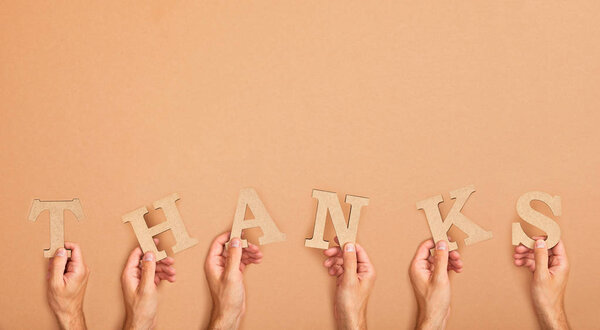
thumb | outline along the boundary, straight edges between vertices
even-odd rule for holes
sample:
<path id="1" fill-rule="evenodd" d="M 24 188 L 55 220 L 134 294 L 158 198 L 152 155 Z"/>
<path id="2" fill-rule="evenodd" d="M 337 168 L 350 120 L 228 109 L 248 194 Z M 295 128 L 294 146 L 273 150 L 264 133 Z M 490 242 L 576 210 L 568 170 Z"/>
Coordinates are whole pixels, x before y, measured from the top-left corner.
<path id="1" fill-rule="evenodd" d="M 355 246 L 353 243 L 346 243 L 344 247 L 343 258 L 343 267 L 344 271 L 343 276 L 343 280 L 351 283 L 356 280 L 357 276 L 357 258 Z"/>
<path id="2" fill-rule="evenodd" d="M 433 281 L 443 281 L 448 279 L 448 274 L 447 270 L 448 264 L 448 258 L 449 254 L 448 249 L 448 243 L 444 240 L 439 240 L 436 245 L 434 260 L 434 264 Z"/>
<path id="3" fill-rule="evenodd" d="M 234 274 L 239 271 L 241 261 L 242 251 L 241 242 L 239 238 L 233 238 L 228 246 L 226 262 L 226 274 Z"/>
<path id="4" fill-rule="evenodd" d="M 67 252 L 63 247 L 57 249 L 53 258 L 50 262 L 50 280 L 56 283 L 61 283 L 64 281 L 63 278 L 64 273 L 68 258 L 67 256 Z"/>
<path id="5" fill-rule="evenodd" d="M 139 288 L 144 290 L 151 289 L 155 285 L 154 281 L 156 265 L 155 255 L 151 252 L 145 252 L 142 262 L 142 267 L 141 278 Z"/>
<path id="6" fill-rule="evenodd" d="M 541 239 L 536 240 L 534 248 L 535 268 L 534 275 L 539 276 L 544 276 L 548 274 L 548 252 L 545 240 Z"/>

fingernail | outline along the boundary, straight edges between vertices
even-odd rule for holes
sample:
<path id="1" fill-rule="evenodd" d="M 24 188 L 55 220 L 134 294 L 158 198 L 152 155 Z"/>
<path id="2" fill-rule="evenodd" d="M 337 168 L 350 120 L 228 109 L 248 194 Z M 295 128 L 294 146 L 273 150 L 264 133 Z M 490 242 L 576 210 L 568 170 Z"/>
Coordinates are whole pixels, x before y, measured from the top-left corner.
<path id="1" fill-rule="evenodd" d="M 154 254 L 150 252 L 147 252 L 144 256 L 143 260 L 146 261 L 154 261 Z"/>
<path id="2" fill-rule="evenodd" d="M 446 241 L 445 241 L 442 240 L 437 243 L 436 248 L 438 250 L 445 250 L 447 249 L 447 245 Z"/>
<path id="3" fill-rule="evenodd" d="M 546 246 L 545 240 L 537 240 L 535 244 L 535 248 L 545 248 Z"/>
<path id="4" fill-rule="evenodd" d="M 348 252 L 353 252 L 355 251 L 355 247 L 354 244 L 351 243 L 347 243 L 345 246 L 345 251 Z"/>
<path id="5" fill-rule="evenodd" d="M 63 248 L 59 248 L 56 253 L 56 256 L 62 257 L 66 255 L 66 250 Z"/>
<path id="6" fill-rule="evenodd" d="M 236 248 L 240 246 L 240 240 L 236 238 L 234 238 L 233 240 L 232 238 L 231 245 L 232 247 Z"/>

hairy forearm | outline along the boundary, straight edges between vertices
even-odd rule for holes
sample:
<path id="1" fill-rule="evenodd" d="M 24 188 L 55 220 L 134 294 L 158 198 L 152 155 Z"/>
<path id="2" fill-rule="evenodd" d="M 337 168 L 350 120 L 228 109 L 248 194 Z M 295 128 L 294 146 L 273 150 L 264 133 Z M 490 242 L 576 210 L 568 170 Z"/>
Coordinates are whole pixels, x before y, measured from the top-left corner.
<path id="1" fill-rule="evenodd" d="M 541 309 L 537 311 L 537 315 L 541 328 L 547 330 L 566 330 L 570 329 L 565 311 L 563 305 L 558 308 L 552 309 Z"/>
<path id="2" fill-rule="evenodd" d="M 238 328 L 241 317 L 238 313 L 229 312 L 225 311 L 222 311 L 217 308 L 213 308 L 209 325 L 208 325 L 207 329 L 212 330 L 232 330 Z"/>
<path id="3" fill-rule="evenodd" d="M 83 330 L 87 329 L 87 328 L 83 311 L 78 311 L 80 312 L 66 314 L 62 313 L 54 313 L 58 321 L 60 328 L 64 330 Z"/>
<path id="4" fill-rule="evenodd" d="M 352 315 L 338 315 L 336 320 L 337 330 L 366 330 L 367 326 L 366 309 Z"/>
<path id="5" fill-rule="evenodd" d="M 424 312 L 425 308 L 419 307 L 417 315 L 416 326 L 415 324 L 415 329 L 422 330 L 443 329 L 445 328 L 445 324 L 446 318 L 441 314 L 437 313 L 431 314 Z"/>
<path id="6" fill-rule="evenodd" d="M 123 325 L 123 329 L 130 330 L 145 329 L 149 329 L 153 328 L 155 319 L 152 315 L 148 315 L 141 313 L 135 313 L 129 310 L 126 313 L 126 317 Z"/>

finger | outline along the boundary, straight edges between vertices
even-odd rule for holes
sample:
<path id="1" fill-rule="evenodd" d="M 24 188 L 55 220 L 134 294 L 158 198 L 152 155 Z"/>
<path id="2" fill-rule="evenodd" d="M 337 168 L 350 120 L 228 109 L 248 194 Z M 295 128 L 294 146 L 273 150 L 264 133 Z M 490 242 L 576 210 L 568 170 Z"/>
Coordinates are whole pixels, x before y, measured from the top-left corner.
<path id="1" fill-rule="evenodd" d="M 229 244 L 228 248 L 228 252 L 226 262 L 226 274 L 231 275 L 239 272 L 242 254 L 241 241 L 239 238 L 233 238 Z"/>
<path id="2" fill-rule="evenodd" d="M 329 248 L 323 251 L 323 254 L 329 257 L 337 256 L 341 256 L 341 248 L 339 247 L 331 247 L 333 248 Z"/>
<path id="3" fill-rule="evenodd" d="M 138 269 L 143 253 L 140 247 L 138 246 L 131 252 L 126 262 L 126 264 L 124 268 L 124 271 L 129 271 L 133 269 Z"/>
<path id="4" fill-rule="evenodd" d="M 529 253 L 527 254 L 514 254 L 513 257 L 515 259 L 530 259 L 534 260 L 535 258 L 534 254 L 533 253 Z"/>
<path id="5" fill-rule="evenodd" d="M 343 258 L 335 257 L 329 257 L 331 258 L 327 258 L 324 262 L 323 265 L 328 268 L 334 265 L 343 265 Z"/>
<path id="6" fill-rule="evenodd" d="M 252 253 L 247 253 L 246 251 L 242 251 L 242 254 L 247 257 L 252 258 L 262 258 L 263 256 L 262 252 Z"/>
<path id="7" fill-rule="evenodd" d="M 71 250 L 71 256 L 70 258 L 72 262 L 80 264 L 83 264 L 83 260 L 82 251 L 79 245 L 79 244 L 71 242 L 64 242 L 65 248 Z"/>
<path id="8" fill-rule="evenodd" d="M 371 264 L 371 262 L 368 255 L 366 251 L 361 245 L 357 243 L 356 246 L 357 257 L 357 261 L 358 263 Z"/>
<path id="9" fill-rule="evenodd" d="M 375 270 L 373 266 L 365 249 L 361 245 L 357 243 L 356 245 L 357 257 L 357 265 L 358 263 L 357 271 L 361 276 L 361 278 L 365 278 L 374 279 L 375 274 Z"/>
<path id="10" fill-rule="evenodd" d="M 50 262 L 51 263 L 50 272 L 50 280 L 57 284 L 64 282 L 63 276 L 67 262 L 67 253 L 65 249 L 61 247 L 61 248 L 57 249 L 54 256 Z"/>
<path id="11" fill-rule="evenodd" d="M 154 281 L 156 266 L 156 262 L 155 258 L 154 253 L 150 252 L 145 252 L 142 262 L 142 271 L 140 283 L 140 288 L 144 290 L 152 290 L 154 285 Z"/>
<path id="12" fill-rule="evenodd" d="M 334 239 L 335 243 L 339 245 L 340 245 L 340 244 L 339 240 L 337 236 L 335 236 Z"/>
<path id="13" fill-rule="evenodd" d="M 168 266 L 163 264 L 157 263 L 155 272 L 158 273 L 164 273 L 170 275 L 175 275 L 176 273 L 176 271 L 174 267 L 172 266 Z"/>
<path id="14" fill-rule="evenodd" d="M 260 264 L 262 261 L 262 259 L 251 259 L 245 264 L 251 264 L 249 263 L 256 264 Z"/>
<path id="15" fill-rule="evenodd" d="M 163 264 L 169 266 L 173 265 L 175 260 L 171 257 L 166 257 L 166 258 L 161 260 L 156 264 Z"/>
<path id="16" fill-rule="evenodd" d="M 85 265 L 83 261 L 82 251 L 80 247 L 77 243 L 65 242 L 65 248 L 71 250 L 71 256 L 68 260 L 66 269 L 65 276 L 69 277 L 76 276 L 82 276 L 85 272 Z"/>
<path id="17" fill-rule="evenodd" d="M 566 257 L 566 250 L 564 244 L 561 239 L 551 250 L 550 250 L 553 255 L 562 257 Z"/>
<path id="18" fill-rule="evenodd" d="M 156 278 L 158 278 L 160 280 L 166 280 L 170 282 L 174 282 L 176 277 L 175 275 L 168 275 L 164 273 L 158 273 L 157 275 L 156 273 L 155 283 L 156 285 Z"/>
<path id="19" fill-rule="evenodd" d="M 532 252 L 518 253 L 513 254 L 513 258 L 517 259 L 528 258 L 530 257 L 533 258 L 533 250 L 530 251 Z"/>
<path id="20" fill-rule="evenodd" d="M 460 260 L 461 257 L 458 251 L 454 250 L 449 253 L 449 259 L 452 260 Z"/>
<path id="21" fill-rule="evenodd" d="M 433 241 L 434 240 L 429 239 L 424 241 L 419 245 L 419 246 L 416 251 L 413 260 L 413 262 L 420 260 L 427 260 L 430 256 L 430 249 L 432 249 L 435 245 Z"/>
<path id="22" fill-rule="evenodd" d="M 526 253 L 533 252 L 533 250 L 521 244 L 517 246 L 515 246 L 515 253 Z"/>
<path id="23" fill-rule="evenodd" d="M 249 242 L 248 243 L 248 247 L 243 249 L 246 252 L 256 254 L 256 253 L 260 253 L 260 250 L 258 246 Z"/>
<path id="24" fill-rule="evenodd" d="M 211 245 L 209 249 L 208 256 L 220 256 L 223 254 L 225 245 L 229 239 L 230 235 L 230 232 L 225 232 L 215 238 L 211 244 Z"/>
<path id="25" fill-rule="evenodd" d="M 534 260 L 528 259 L 521 259 L 524 260 L 523 266 L 529 269 L 531 272 L 535 272 L 536 266 L 536 264 Z"/>
<path id="26" fill-rule="evenodd" d="M 548 273 L 548 250 L 546 246 L 546 241 L 540 239 L 535 242 L 534 250 L 535 260 L 535 270 L 534 275 L 541 277 L 545 277 Z"/>
<path id="27" fill-rule="evenodd" d="M 463 266 L 463 261 L 459 259 L 460 260 L 449 260 L 449 266 L 450 266 L 456 269 L 457 268 L 462 268 Z"/>
<path id="28" fill-rule="evenodd" d="M 448 279 L 447 266 L 448 268 L 448 244 L 445 240 L 441 240 L 437 242 L 436 247 L 434 258 L 434 266 L 433 277 L 434 281 L 440 282 L 444 281 Z"/>
<path id="29" fill-rule="evenodd" d="M 344 280 L 349 283 L 356 281 L 357 267 L 357 256 L 356 251 L 355 244 L 351 243 L 346 243 L 344 247 L 343 260 Z"/>
<path id="30" fill-rule="evenodd" d="M 328 274 L 332 276 L 336 276 L 336 277 L 343 274 L 344 272 L 344 270 L 342 266 L 340 265 L 335 265 L 329 268 L 328 269 Z"/>
<path id="31" fill-rule="evenodd" d="M 450 270 L 452 270 L 456 273 L 461 273 L 463 270 L 462 264 L 460 267 L 452 266 L 451 265 Z"/>

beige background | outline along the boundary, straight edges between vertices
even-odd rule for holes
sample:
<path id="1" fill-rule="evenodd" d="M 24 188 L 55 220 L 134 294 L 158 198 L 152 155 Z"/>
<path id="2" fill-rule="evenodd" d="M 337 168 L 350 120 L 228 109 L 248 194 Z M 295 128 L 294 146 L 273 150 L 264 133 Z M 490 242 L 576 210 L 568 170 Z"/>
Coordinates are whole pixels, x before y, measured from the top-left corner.
<path id="1" fill-rule="evenodd" d="M 369 306 L 369 324 L 373 329 L 408 328 L 414 323 L 415 304 L 406 270 L 418 242 L 430 236 L 423 212 L 416 210 L 415 202 L 466 185 L 475 183 L 477 191 L 465 205 L 464 213 L 494 234 L 494 239 L 467 248 L 460 244 L 466 272 L 453 277 L 451 329 L 536 328 L 536 323 L 528 298 L 527 272 L 511 265 L 510 224 L 517 219 L 514 203 L 523 192 L 540 190 L 563 197 L 563 214 L 559 219 L 572 267 L 565 305 L 574 329 L 598 328 L 600 295 L 598 246 L 600 185 L 600 113 L 600 1 L 455 1 L 404 3 L 397 2 L 252 1 L 243 3 L 166 1 L 73 3 L 50 1 L 16 1 L 0 4 L 0 208 L 2 215 L 1 329 L 48 327 L 54 323 L 45 303 L 45 261 L 41 251 L 48 246 L 47 213 L 34 224 L 26 220 L 32 199 L 81 199 L 86 220 L 66 219 L 66 238 L 80 243 L 92 272 L 84 306 L 90 328 L 118 328 L 123 316 L 119 276 L 127 255 L 137 242 L 129 225 L 121 224 L 121 215 L 173 192 L 180 193 L 179 208 L 190 234 L 202 243 L 176 255 L 177 283 L 162 286 L 158 328 L 168 329 L 193 328 L 206 324 L 210 303 L 202 266 L 211 239 L 231 226 L 239 188 L 254 186 L 281 230 L 287 234 L 287 242 L 264 246 L 264 263 L 247 271 L 248 310 L 242 324 L 245 329 L 332 328 L 332 280 L 325 274 L 320 251 L 303 247 L 303 239 L 311 235 L 316 206 L 310 192 L 314 188 L 371 197 L 371 202 L 362 212 L 358 238 L 371 256 L 379 275 Z M 150 212 L 151 224 L 162 220 L 160 212 Z M 168 233 L 159 236 L 170 242 L 172 235 Z"/>

